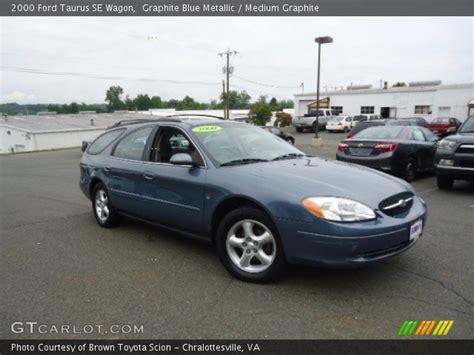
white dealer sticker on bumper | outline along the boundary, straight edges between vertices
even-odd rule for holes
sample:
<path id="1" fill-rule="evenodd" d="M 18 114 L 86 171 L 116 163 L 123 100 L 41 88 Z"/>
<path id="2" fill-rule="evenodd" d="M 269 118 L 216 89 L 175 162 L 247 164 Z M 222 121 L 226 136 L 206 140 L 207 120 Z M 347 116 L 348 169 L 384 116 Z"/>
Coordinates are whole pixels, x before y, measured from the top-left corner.
<path id="1" fill-rule="evenodd" d="M 423 222 L 422 220 L 418 220 L 410 226 L 410 235 L 409 240 L 411 241 L 415 241 L 421 236 L 423 228 Z"/>

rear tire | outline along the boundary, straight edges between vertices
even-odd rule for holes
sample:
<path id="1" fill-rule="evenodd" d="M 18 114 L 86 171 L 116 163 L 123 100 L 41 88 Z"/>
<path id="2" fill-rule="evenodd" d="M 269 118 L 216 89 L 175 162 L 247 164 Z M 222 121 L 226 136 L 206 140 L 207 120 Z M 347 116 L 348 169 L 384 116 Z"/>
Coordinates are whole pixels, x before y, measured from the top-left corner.
<path id="1" fill-rule="evenodd" d="M 286 141 L 288 142 L 293 145 L 294 145 L 295 141 L 293 138 L 290 138 Z"/>
<path id="2" fill-rule="evenodd" d="M 417 163 L 415 159 L 411 157 L 412 158 L 408 158 L 404 168 L 403 177 L 407 182 L 411 182 L 416 178 L 417 168 Z"/>
<path id="3" fill-rule="evenodd" d="M 92 206 L 94 215 L 97 222 L 101 227 L 107 228 L 111 228 L 115 227 L 119 224 L 120 220 L 120 216 L 116 210 L 113 207 L 111 203 L 109 194 L 106 188 L 102 183 L 98 183 L 94 188 L 92 196 Z"/>
<path id="4" fill-rule="evenodd" d="M 218 227 L 216 234 L 216 246 L 217 252 L 222 263 L 231 274 L 242 281 L 261 283 L 272 281 L 282 276 L 286 269 L 287 265 L 281 241 L 277 230 L 271 219 L 263 211 L 253 207 L 243 207 L 232 211 L 223 218 Z"/>
<path id="5" fill-rule="evenodd" d="M 438 174 L 437 179 L 437 184 L 439 189 L 443 190 L 447 190 L 452 189 L 454 181 L 452 178 L 445 176 L 439 176 Z"/>

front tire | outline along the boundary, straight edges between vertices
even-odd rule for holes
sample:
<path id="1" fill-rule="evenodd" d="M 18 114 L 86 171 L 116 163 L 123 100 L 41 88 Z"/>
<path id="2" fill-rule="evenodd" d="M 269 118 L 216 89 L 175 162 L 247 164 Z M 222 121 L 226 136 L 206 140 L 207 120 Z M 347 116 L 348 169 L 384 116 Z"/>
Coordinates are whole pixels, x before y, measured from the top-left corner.
<path id="1" fill-rule="evenodd" d="M 300 133 L 303 132 L 303 128 L 296 128 L 296 132 Z"/>
<path id="2" fill-rule="evenodd" d="M 118 225 L 120 221 L 120 216 L 116 210 L 113 207 L 110 200 L 109 194 L 106 188 L 102 183 L 98 183 L 94 188 L 93 193 L 92 206 L 94 215 L 97 222 L 100 226 L 106 228 L 110 228 L 114 227 Z"/>
<path id="3" fill-rule="evenodd" d="M 232 211 L 223 218 L 217 230 L 216 237 L 216 248 L 221 261 L 229 272 L 239 280 L 258 283 L 268 282 L 280 278 L 286 269 L 286 260 L 280 238 L 278 232 L 271 219 L 262 211 L 253 207 L 243 207 Z"/>
<path id="4" fill-rule="evenodd" d="M 439 176 L 438 174 L 437 179 L 437 184 L 439 189 L 443 190 L 447 190 L 452 189 L 454 181 L 452 178 L 445 176 Z"/>

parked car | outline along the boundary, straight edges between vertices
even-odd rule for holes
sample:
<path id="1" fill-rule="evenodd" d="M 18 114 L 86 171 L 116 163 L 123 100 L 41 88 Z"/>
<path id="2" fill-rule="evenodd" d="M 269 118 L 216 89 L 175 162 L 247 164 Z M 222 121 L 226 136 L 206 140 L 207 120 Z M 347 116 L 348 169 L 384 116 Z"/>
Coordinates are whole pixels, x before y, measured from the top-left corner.
<path id="1" fill-rule="evenodd" d="M 280 129 L 276 127 L 265 126 L 261 126 L 261 128 L 273 134 L 294 145 L 295 141 L 295 138 L 290 134 L 286 133 Z"/>
<path id="2" fill-rule="evenodd" d="M 369 121 L 382 119 L 383 118 L 379 115 L 373 114 L 361 114 L 353 116 L 361 121 Z"/>
<path id="3" fill-rule="evenodd" d="M 440 189 L 451 189 L 453 185 L 454 180 L 474 180 L 474 116 L 470 116 L 459 128 L 455 135 L 451 135 L 438 142 L 438 146 L 435 157 L 437 184 Z"/>
<path id="4" fill-rule="evenodd" d="M 427 128 L 431 130 L 434 133 L 442 137 L 450 134 L 455 132 L 461 124 L 461 122 L 455 118 L 443 117 L 437 117 L 427 124 Z"/>
<path id="5" fill-rule="evenodd" d="M 397 178 L 361 167 L 309 156 L 261 128 L 237 122 L 214 119 L 193 119 L 190 115 L 181 117 L 150 119 L 146 122 L 120 125 L 107 131 L 96 139 L 83 154 L 80 165 L 80 186 L 83 192 L 92 202 L 92 210 L 98 225 L 107 228 L 117 226 L 123 215 L 178 231 L 186 235 L 205 239 L 213 243 L 222 262 L 232 275 L 245 281 L 264 282 L 280 277 L 287 263 L 348 267 L 378 263 L 403 252 L 412 246 L 422 234 L 427 208 L 425 203 L 409 184 Z M 174 149 L 169 142 L 177 137 L 188 140 L 188 144 Z"/>
<path id="6" fill-rule="evenodd" d="M 434 158 L 438 137 L 426 128 L 414 126 L 380 126 L 369 128 L 357 134 L 351 139 L 343 140 L 339 145 L 337 151 L 337 160 L 354 163 L 377 169 L 394 174 L 403 178 L 407 181 L 413 181 L 418 171 L 431 170 L 434 168 Z"/>
<path id="7" fill-rule="evenodd" d="M 293 124 L 297 132 L 303 132 L 305 129 L 309 129 L 314 132 L 316 125 L 316 112 L 312 112 L 302 116 L 298 116 L 293 119 Z M 339 114 L 330 109 L 320 109 L 318 116 L 319 128 L 320 130 L 325 129 L 327 122 Z"/>
<path id="8" fill-rule="evenodd" d="M 358 121 L 353 121 L 353 117 L 351 116 L 338 116 L 328 121 L 328 122 L 326 126 L 326 130 L 330 133 L 337 131 L 340 132 L 347 132 L 351 130 L 355 125 Z"/>
<path id="9" fill-rule="evenodd" d="M 428 123 L 423 117 L 407 117 L 403 118 L 399 118 L 399 121 L 407 121 L 411 123 L 409 124 L 416 126 L 427 127 Z"/>
<path id="10" fill-rule="evenodd" d="M 362 121 L 355 126 L 348 135 L 347 138 L 351 138 L 358 133 L 368 128 L 378 126 L 383 126 L 387 125 L 392 126 L 421 126 L 422 122 L 415 119 L 409 118 L 398 119 L 394 118 L 388 118 L 386 119 L 382 119 L 366 121 Z"/>

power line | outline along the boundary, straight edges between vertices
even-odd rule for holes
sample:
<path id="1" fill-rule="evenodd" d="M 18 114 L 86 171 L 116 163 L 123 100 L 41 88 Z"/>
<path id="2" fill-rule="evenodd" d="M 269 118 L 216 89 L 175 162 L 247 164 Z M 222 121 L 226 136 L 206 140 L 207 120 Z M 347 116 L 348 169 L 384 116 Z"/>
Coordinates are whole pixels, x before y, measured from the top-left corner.
<path id="1" fill-rule="evenodd" d="M 214 86 L 221 84 L 217 82 L 185 81 L 183 81 L 168 79 L 144 78 L 127 77 L 121 76 L 101 75 L 85 73 L 73 72 L 66 72 L 50 71 L 32 68 L 11 67 L 5 66 L 0 66 L 0 71 L 16 72 L 32 74 L 46 75 L 63 76 L 67 76 L 85 78 L 93 79 L 112 80 L 128 80 L 144 82 L 164 82 L 172 84 L 202 85 L 207 85 Z"/>
<path id="2" fill-rule="evenodd" d="M 292 89 L 301 88 L 301 85 L 295 86 L 284 86 L 268 84 L 258 82 L 248 79 L 235 75 L 234 76 L 234 77 L 243 81 L 257 85 L 262 86 L 275 88 L 288 89 Z"/>

